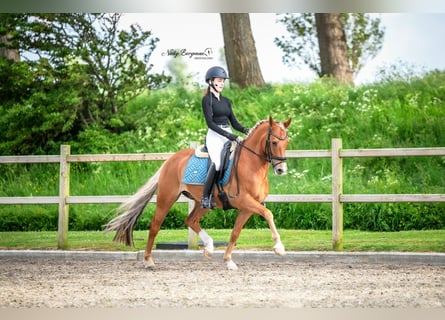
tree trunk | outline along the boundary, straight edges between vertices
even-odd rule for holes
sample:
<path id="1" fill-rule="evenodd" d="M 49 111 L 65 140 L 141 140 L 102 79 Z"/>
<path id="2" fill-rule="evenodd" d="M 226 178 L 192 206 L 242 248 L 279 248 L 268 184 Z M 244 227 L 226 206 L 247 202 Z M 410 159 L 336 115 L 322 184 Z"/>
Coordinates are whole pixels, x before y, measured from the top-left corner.
<path id="1" fill-rule="evenodd" d="M 225 55 L 227 63 L 228 71 L 231 82 L 238 84 L 242 88 L 250 86 L 255 86 L 260 87 L 265 85 L 265 83 L 259 65 L 254 41 L 251 29 L 249 13 L 220 13 L 221 18 L 225 49 Z"/>
<path id="2" fill-rule="evenodd" d="M 4 57 L 13 61 L 16 62 L 20 61 L 20 58 L 18 50 L 14 49 L 10 49 L 6 47 L 0 46 L 0 57 Z M 0 36 L 0 43 L 3 44 L 7 45 L 10 44 L 8 35 L 2 35 L 4 36 Z"/>
<path id="3" fill-rule="evenodd" d="M 340 83 L 345 84 L 353 84 L 353 72 L 349 66 L 348 53 L 348 48 L 341 14 L 323 13 L 316 13 L 315 15 L 320 54 L 321 68 L 321 76 L 331 76 Z"/>

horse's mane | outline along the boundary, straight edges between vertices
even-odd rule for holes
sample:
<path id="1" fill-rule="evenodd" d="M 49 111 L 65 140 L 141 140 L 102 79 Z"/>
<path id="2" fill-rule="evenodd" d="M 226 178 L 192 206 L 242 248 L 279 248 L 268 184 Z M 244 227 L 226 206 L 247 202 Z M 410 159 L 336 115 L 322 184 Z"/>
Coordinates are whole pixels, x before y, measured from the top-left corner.
<path id="1" fill-rule="evenodd" d="M 252 128 L 249 132 L 249 133 L 246 137 L 246 139 L 251 135 L 253 131 L 262 124 L 269 121 L 268 119 L 265 119 L 258 121 Z"/>

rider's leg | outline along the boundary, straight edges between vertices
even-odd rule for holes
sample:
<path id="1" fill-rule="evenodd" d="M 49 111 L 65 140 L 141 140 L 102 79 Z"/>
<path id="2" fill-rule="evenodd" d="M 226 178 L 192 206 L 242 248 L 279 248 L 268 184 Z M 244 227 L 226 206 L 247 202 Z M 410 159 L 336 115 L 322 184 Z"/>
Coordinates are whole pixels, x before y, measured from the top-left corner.
<path id="1" fill-rule="evenodd" d="M 212 162 L 209 168 L 204 186 L 201 203 L 201 207 L 204 208 L 208 208 L 213 209 L 216 205 L 214 201 L 212 196 L 216 174 L 215 164 Z"/>

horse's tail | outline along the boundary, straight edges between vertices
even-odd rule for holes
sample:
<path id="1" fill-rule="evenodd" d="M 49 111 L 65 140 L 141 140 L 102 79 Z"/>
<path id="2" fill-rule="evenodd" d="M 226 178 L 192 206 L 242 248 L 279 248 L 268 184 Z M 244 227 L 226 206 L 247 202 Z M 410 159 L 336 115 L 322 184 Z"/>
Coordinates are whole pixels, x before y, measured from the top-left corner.
<path id="1" fill-rule="evenodd" d="M 140 188 L 134 195 L 120 205 L 116 210 L 118 215 L 105 225 L 105 232 L 116 231 L 113 241 L 126 243 L 124 244 L 128 246 L 134 246 L 133 237 L 133 230 L 138 219 L 146 206 L 153 196 L 158 187 L 159 176 L 163 167 L 162 165 L 155 174 L 149 179 L 147 183 Z"/>

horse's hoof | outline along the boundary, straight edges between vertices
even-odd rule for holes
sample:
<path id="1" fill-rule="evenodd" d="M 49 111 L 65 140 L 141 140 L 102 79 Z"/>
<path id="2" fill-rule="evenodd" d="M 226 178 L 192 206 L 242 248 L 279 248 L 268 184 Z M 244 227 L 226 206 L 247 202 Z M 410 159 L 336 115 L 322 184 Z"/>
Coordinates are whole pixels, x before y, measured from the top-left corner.
<path id="1" fill-rule="evenodd" d="M 204 255 L 207 259 L 211 259 L 213 255 L 214 251 L 214 249 L 213 240 L 210 240 L 209 242 L 205 244 L 204 251 Z"/>
<path id="2" fill-rule="evenodd" d="M 227 261 L 226 262 L 226 266 L 228 270 L 232 270 L 234 271 L 238 270 L 238 268 L 236 264 L 231 260 Z"/>
<path id="3" fill-rule="evenodd" d="M 205 248 L 204 251 L 204 255 L 207 259 L 211 260 L 209 259 L 212 259 L 213 253 L 214 252 L 213 248 Z"/>
<path id="4" fill-rule="evenodd" d="M 145 260 L 143 262 L 144 268 L 148 270 L 152 270 L 156 267 L 155 266 L 154 262 L 150 259 L 149 261 Z"/>
<path id="5" fill-rule="evenodd" d="M 279 256 L 285 256 L 286 254 L 286 252 L 284 250 L 274 249 L 274 253 Z"/>
<path id="6" fill-rule="evenodd" d="M 275 254 L 279 256 L 283 256 L 286 255 L 285 249 L 283 244 L 281 243 L 279 243 L 275 245 L 273 249 Z"/>

